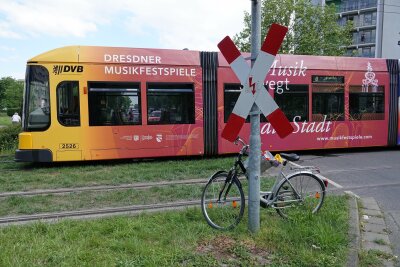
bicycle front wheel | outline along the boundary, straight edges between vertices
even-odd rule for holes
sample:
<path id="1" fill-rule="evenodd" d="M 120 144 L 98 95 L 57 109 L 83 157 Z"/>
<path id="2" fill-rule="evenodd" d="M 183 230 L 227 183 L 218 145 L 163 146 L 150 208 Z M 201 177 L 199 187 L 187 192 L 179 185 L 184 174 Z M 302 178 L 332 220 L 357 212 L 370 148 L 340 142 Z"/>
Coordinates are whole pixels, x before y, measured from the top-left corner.
<path id="1" fill-rule="evenodd" d="M 236 179 L 228 179 L 228 174 L 224 172 L 216 175 L 207 183 L 202 193 L 201 204 L 203 214 L 208 224 L 215 229 L 224 230 L 232 229 L 234 227 L 238 224 L 243 216 L 245 205 L 245 197 L 240 182 Z"/>
<path id="2" fill-rule="evenodd" d="M 323 203 L 325 195 L 325 186 L 321 179 L 310 173 L 297 173 L 282 181 L 276 192 L 276 200 L 273 207 L 277 210 L 278 214 L 285 218 L 293 218 L 315 213 L 320 209 Z"/>

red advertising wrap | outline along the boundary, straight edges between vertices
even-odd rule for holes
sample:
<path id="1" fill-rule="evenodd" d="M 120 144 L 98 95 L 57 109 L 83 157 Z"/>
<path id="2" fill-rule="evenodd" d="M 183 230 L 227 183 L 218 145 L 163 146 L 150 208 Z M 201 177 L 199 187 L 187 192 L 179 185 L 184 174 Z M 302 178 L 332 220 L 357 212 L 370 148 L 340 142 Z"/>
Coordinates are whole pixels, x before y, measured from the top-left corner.
<path id="1" fill-rule="evenodd" d="M 294 150 L 357 147 L 386 146 L 388 137 L 388 123 L 389 105 L 385 105 L 389 100 L 389 95 L 386 90 L 390 87 L 386 64 L 385 60 L 379 59 L 324 57 L 278 55 L 271 68 L 265 81 L 265 85 L 275 99 L 284 98 L 277 103 L 284 111 L 292 113 L 287 115 L 290 119 L 294 129 L 293 133 L 284 139 L 279 138 L 271 125 L 267 122 L 261 124 L 261 134 L 262 148 L 270 150 Z M 218 72 L 219 80 L 218 88 L 228 83 L 239 83 L 224 58 L 220 56 L 219 61 L 221 67 Z M 221 89 L 218 96 L 218 120 L 223 128 L 224 122 L 224 98 L 229 95 Z M 235 146 L 220 138 L 219 147 L 220 153 L 235 152 Z M 239 135 L 246 137 L 250 132 L 250 125 L 245 125 Z M 289 106 L 290 98 L 300 98 L 301 104 Z M 377 105 L 367 110 L 356 110 L 356 106 L 361 109 L 360 105 Z M 376 103 L 368 98 L 379 98 Z M 362 98 L 357 100 L 357 95 Z M 281 96 L 288 94 L 286 98 Z"/>
<path id="2" fill-rule="evenodd" d="M 19 147 L 16 153 L 16 161 L 76 161 L 87 160 L 223 154 L 235 152 L 237 148 L 230 142 L 221 138 L 221 134 L 242 90 L 240 82 L 222 55 L 216 52 L 203 52 L 183 50 L 147 49 L 110 47 L 73 46 L 56 49 L 39 55 L 28 61 L 22 132 L 19 137 Z M 289 120 L 294 132 L 282 140 L 263 116 L 261 123 L 262 148 L 270 150 L 298 150 L 397 145 L 397 116 L 398 83 L 390 82 L 398 78 L 398 72 L 388 70 L 389 60 L 381 59 L 335 57 L 323 57 L 277 54 L 264 81 L 263 94 L 269 94 Z M 245 123 L 238 135 L 247 140 L 250 130 L 250 123 Z"/>

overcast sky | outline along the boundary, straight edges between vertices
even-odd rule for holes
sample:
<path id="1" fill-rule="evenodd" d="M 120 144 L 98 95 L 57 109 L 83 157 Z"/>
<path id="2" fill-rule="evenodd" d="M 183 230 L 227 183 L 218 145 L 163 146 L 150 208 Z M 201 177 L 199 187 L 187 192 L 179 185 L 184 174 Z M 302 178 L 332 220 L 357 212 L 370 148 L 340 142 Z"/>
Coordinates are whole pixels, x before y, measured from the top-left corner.
<path id="1" fill-rule="evenodd" d="M 16 78 L 24 78 L 25 66 L 27 60 L 43 52 L 59 47 L 70 45 L 84 45 L 179 49 L 188 48 L 192 50 L 217 51 L 217 43 L 227 35 L 232 36 L 243 29 L 244 10 L 251 11 L 251 0 L 104 0 L 0 0 L 0 77 L 10 76 Z"/>

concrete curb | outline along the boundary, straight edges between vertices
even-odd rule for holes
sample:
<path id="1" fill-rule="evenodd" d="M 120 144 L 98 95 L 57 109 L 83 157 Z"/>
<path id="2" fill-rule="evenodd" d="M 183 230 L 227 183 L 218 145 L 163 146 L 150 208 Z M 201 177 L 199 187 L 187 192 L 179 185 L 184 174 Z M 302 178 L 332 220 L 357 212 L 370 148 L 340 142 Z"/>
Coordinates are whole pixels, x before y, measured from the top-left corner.
<path id="1" fill-rule="evenodd" d="M 361 239 L 360 234 L 358 208 L 357 199 L 353 197 L 349 197 L 349 205 L 350 209 L 349 214 L 350 219 L 349 236 L 350 244 L 349 249 L 349 253 L 347 259 L 347 265 L 345 266 L 352 267 L 358 267 L 359 263 L 359 259 L 358 254 L 360 247 L 360 241 Z"/>

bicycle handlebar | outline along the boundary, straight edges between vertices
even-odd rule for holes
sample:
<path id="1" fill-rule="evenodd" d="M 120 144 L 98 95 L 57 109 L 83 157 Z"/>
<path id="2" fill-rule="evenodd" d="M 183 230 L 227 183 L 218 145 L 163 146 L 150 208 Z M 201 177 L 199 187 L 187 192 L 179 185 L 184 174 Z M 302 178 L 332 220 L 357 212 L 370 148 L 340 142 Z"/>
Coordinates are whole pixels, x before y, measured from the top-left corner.
<path id="1" fill-rule="evenodd" d="M 235 145 L 237 145 L 239 141 L 243 146 L 247 146 L 247 145 L 244 141 L 243 139 L 242 139 L 238 136 L 234 142 Z"/>
<path id="2" fill-rule="evenodd" d="M 238 136 L 235 140 L 234 143 L 236 145 L 238 145 L 239 141 L 242 145 L 242 148 L 239 153 L 241 155 L 245 154 L 247 150 L 249 147 L 250 146 L 246 144 L 245 141 Z"/>

